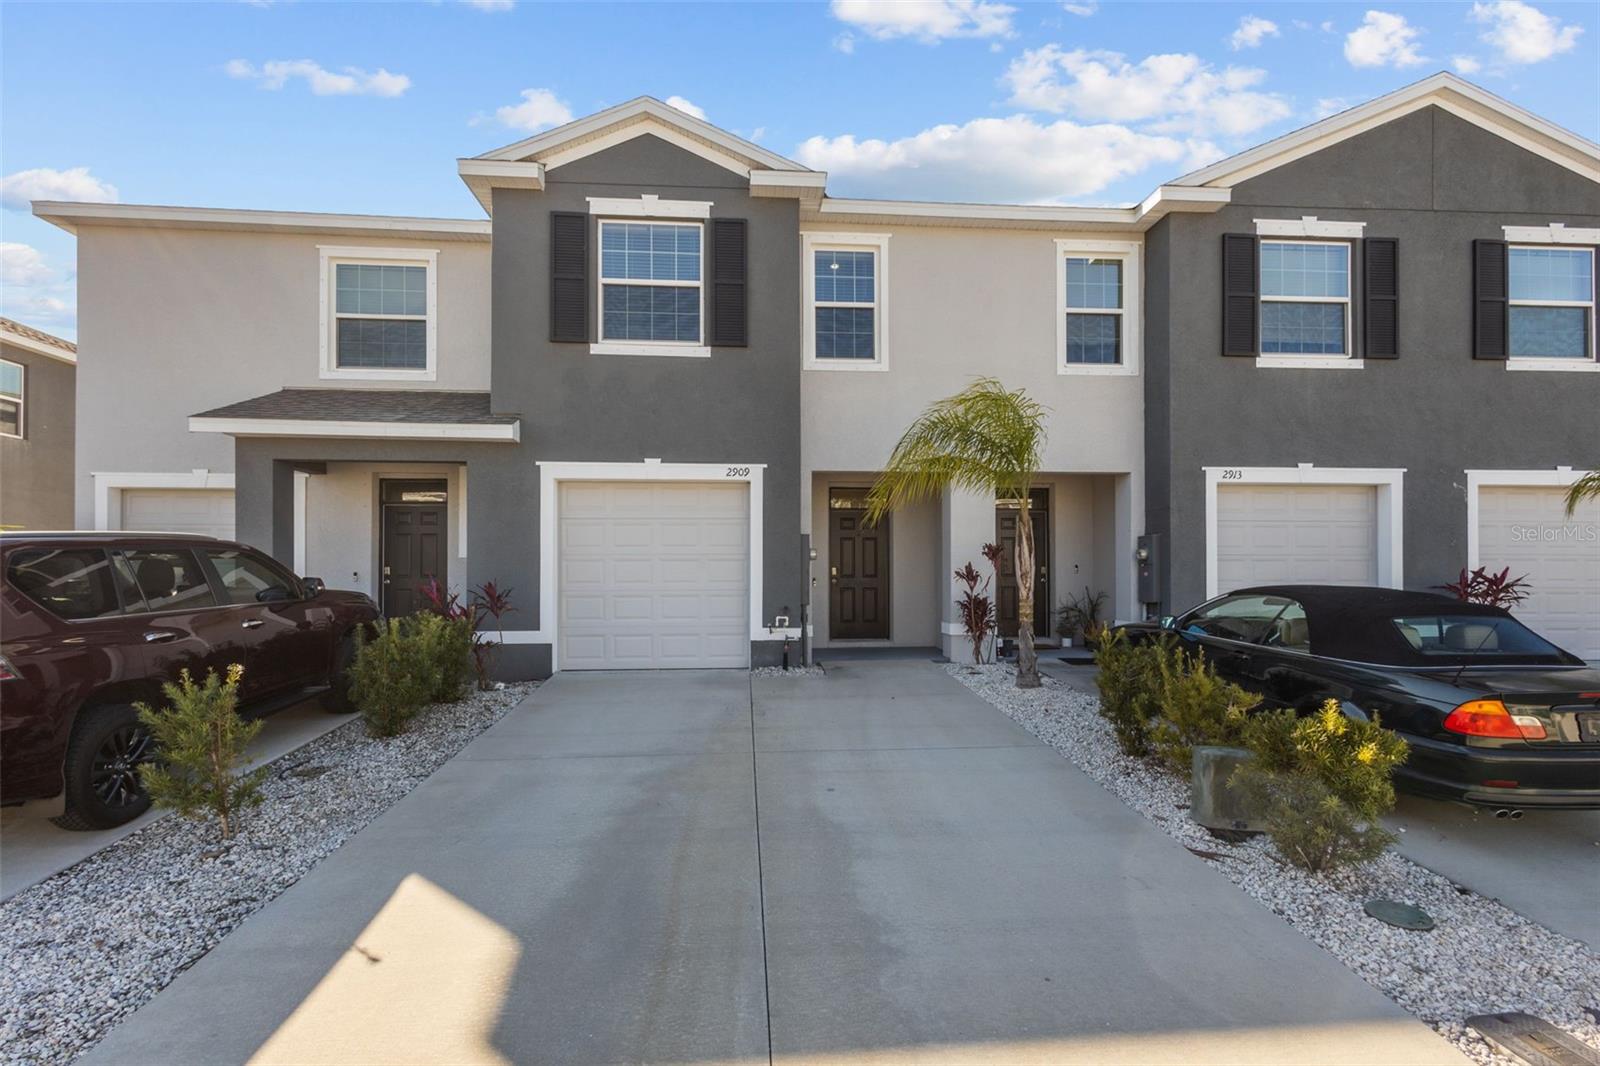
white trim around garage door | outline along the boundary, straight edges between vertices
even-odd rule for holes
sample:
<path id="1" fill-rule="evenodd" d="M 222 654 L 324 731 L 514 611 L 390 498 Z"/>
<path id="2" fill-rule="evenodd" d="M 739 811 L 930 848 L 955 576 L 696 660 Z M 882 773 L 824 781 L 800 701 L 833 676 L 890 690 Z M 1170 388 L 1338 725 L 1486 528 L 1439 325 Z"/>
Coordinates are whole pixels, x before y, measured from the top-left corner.
<path id="1" fill-rule="evenodd" d="M 1503 470 L 1465 470 L 1466 482 L 1467 516 L 1466 540 L 1467 552 L 1466 566 L 1470 570 L 1480 566 L 1479 520 L 1480 490 L 1485 487 L 1550 487 L 1567 488 L 1589 472 L 1564 466 L 1554 468 Z"/>
<path id="2" fill-rule="evenodd" d="M 1206 594 L 1208 598 L 1218 595 L 1219 564 L 1218 505 L 1219 487 L 1225 485 L 1369 485 L 1377 489 L 1377 582 L 1384 587 L 1403 588 L 1403 468 L 1319 468 L 1307 462 L 1292 467 L 1203 467 L 1205 482 Z"/>
<path id="3" fill-rule="evenodd" d="M 506 634 L 507 643 L 551 644 L 553 672 L 561 668 L 556 648 L 558 608 L 558 517 L 559 483 L 566 481 L 647 481 L 744 482 L 749 485 L 749 598 L 750 639 L 754 642 L 799 637 L 799 628 L 780 630 L 761 626 L 763 611 L 763 489 L 765 464 L 739 463 L 665 463 L 652 458 L 639 462 L 540 462 L 540 629 Z"/>
<path id="4" fill-rule="evenodd" d="M 236 476 L 232 473 L 215 473 L 203 468 L 184 472 L 93 472 L 94 529 L 99 530 L 120 529 L 121 515 L 121 491 L 125 489 L 197 489 L 234 490 Z"/>

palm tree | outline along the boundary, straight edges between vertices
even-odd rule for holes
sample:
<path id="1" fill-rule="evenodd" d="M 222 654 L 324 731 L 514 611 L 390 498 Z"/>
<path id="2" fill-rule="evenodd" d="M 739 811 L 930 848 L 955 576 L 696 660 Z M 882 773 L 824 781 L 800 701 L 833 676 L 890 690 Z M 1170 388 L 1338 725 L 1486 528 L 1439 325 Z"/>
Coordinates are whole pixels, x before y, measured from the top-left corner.
<path id="1" fill-rule="evenodd" d="M 1600 499 L 1600 470 L 1586 473 L 1570 486 L 1565 499 L 1567 517 L 1574 515 L 1578 506 L 1586 499 Z"/>
<path id="2" fill-rule="evenodd" d="M 1016 687 L 1033 688 L 1041 686 L 1033 640 L 1034 543 L 1026 502 L 1037 474 L 1045 438 L 1045 409 L 1021 390 L 1009 391 L 994 378 L 979 378 L 956 395 L 934 402 L 904 433 L 869 493 L 866 520 L 874 524 L 892 510 L 937 497 L 952 486 L 984 493 L 992 500 L 1003 497 L 1024 500 L 1013 554 L 1018 596 L 1019 648 Z"/>

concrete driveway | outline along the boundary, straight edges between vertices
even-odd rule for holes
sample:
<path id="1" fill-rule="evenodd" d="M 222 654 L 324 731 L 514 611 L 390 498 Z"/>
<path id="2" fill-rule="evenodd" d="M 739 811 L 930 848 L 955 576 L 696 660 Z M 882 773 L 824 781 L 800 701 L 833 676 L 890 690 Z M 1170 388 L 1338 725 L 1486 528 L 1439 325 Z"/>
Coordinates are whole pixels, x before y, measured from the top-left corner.
<path id="1" fill-rule="evenodd" d="M 733 672 L 562 674 L 227 939 L 89 1055 L 89 1063 L 774 1061 L 1186 1063 L 1438 1063 L 1463 1061 L 1445 1042 L 933 665 L 844 662 L 816 681 L 764 680 Z"/>

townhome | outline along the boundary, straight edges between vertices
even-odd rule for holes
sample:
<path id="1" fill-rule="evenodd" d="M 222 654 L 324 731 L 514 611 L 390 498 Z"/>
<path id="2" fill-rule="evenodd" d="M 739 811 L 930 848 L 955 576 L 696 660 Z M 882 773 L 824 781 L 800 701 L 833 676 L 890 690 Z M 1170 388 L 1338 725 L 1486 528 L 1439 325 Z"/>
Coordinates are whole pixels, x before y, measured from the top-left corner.
<path id="1" fill-rule="evenodd" d="M 1594 258 L 1600 239 L 1600 148 L 1450 75 L 1440 75 L 1162 186 L 1134 207 L 992 206 L 830 198 L 824 175 L 646 97 L 456 165 L 488 219 L 449 220 L 40 202 L 35 212 L 78 234 L 82 377 L 76 484 L 79 525 L 232 533 L 333 586 L 368 591 L 392 614 L 416 608 L 418 583 L 434 574 L 458 590 L 490 579 L 515 589 L 503 667 L 514 677 L 567 669 L 768 664 L 813 643 L 963 649 L 949 575 L 1028 516 L 1041 547 L 1036 603 L 1103 591 L 1116 618 L 1166 612 L 1249 582 L 1300 580 L 1426 587 L 1480 562 L 1526 570 L 1535 590 L 1527 618 L 1576 652 L 1600 658 L 1600 516 L 1559 514 L 1560 488 L 1597 465 Z M 996 501 L 961 492 L 866 527 L 861 497 L 911 418 L 981 373 L 1024 388 L 1050 409 L 1049 443 L 1034 499 Z M 1015 584 L 1002 576 L 1001 631 L 1016 632 Z"/>
<path id="2" fill-rule="evenodd" d="M 76 346 L 71 342 L 8 318 L 0 318 L 0 527 L 8 529 L 69 529 L 74 521 L 72 492 L 75 407 Z"/>

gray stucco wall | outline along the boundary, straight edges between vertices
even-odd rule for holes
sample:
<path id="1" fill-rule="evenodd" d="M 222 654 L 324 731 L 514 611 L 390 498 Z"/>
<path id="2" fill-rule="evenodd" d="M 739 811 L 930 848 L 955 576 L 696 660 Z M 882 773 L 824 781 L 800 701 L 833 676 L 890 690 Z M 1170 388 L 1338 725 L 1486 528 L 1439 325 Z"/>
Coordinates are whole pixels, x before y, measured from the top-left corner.
<path id="1" fill-rule="evenodd" d="M 0 357 L 24 367 L 24 438 L 0 437 L 0 525 L 30 529 L 73 529 L 73 481 L 76 366 L 10 345 L 0 345 Z"/>
<path id="2" fill-rule="evenodd" d="M 1505 362 L 1473 360 L 1471 346 L 1471 240 L 1502 237 L 1502 225 L 1600 226 L 1600 186 L 1439 109 L 1430 107 L 1238 185 L 1229 206 L 1213 215 L 1169 215 L 1147 236 L 1147 525 L 1168 537 L 1165 609 L 1189 607 L 1205 594 L 1204 465 L 1404 467 L 1404 585 L 1421 589 L 1451 578 L 1466 561 L 1465 469 L 1595 468 L 1600 465 L 1600 435 L 1595 429 L 1600 374 L 1507 372 Z M 1220 240 L 1225 232 L 1253 232 L 1255 218 L 1298 218 L 1367 222 L 1367 236 L 1398 238 L 1400 262 L 1400 359 L 1369 360 L 1361 370 L 1275 369 L 1220 355 Z"/>
<path id="3" fill-rule="evenodd" d="M 549 172 L 546 191 L 496 190 L 494 202 L 492 377 L 496 409 L 522 414 L 522 444 L 489 456 L 487 472 L 474 483 L 496 486 L 497 518 L 509 553 L 538 573 L 538 461 L 638 462 L 647 457 L 669 462 L 766 463 L 763 517 L 763 624 L 785 607 L 797 618 L 803 590 L 799 456 L 799 233 L 796 201 L 749 197 L 746 179 L 647 134 Z M 646 193 L 673 200 L 712 201 L 711 216 L 748 219 L 749 347 L 713 349 L 710 358 L 591 355 L 586 344 L 556 344 L 549 341 L 549 216 L 552 211 L 588 212 L 587 196 L 635 198 Z M 598 243 L 591 219 L 590 255 Z M 591 294 L 591 331 L 598 318 Z"/>

